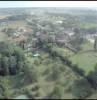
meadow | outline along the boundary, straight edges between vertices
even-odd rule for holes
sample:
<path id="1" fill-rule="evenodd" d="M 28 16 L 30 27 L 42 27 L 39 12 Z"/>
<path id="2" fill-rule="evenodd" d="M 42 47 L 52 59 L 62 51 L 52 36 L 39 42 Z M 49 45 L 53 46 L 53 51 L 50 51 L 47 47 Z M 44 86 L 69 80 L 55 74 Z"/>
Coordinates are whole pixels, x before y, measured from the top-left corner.
<path id="1" fill-rule="evenodd" d="M 86 42 L 86 43 L 82 45 L 82 50 L 78 53 L 74 55 L 69 58 L 74 64 L 78 64 L 79 67 L 83 69 L 84 69 L 84 70 L 86 73 L 87 75 L 90 71 L 94 70 L 94 68 L 97 63 L 97 53 L 95 50 L 94 52 L 93 45 L 93 44 L 89 42 Z"/>

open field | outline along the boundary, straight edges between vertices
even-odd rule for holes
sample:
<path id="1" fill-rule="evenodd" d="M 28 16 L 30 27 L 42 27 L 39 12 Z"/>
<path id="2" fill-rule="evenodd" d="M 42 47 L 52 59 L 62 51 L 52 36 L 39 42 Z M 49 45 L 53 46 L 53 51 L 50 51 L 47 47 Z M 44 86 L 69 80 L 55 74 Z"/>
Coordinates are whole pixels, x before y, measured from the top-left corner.
<path id="1" fill-rule="evenodd" d="M 82 51 L 90 50 L 94 50 L 93 45 L 93 43 L 91 43 L 88 41 L 87 41 L 81 45 L 82 49 L 81 51 L 84 52 Z"/>
<path id="2" fill-rule="evenodd" d="M 81 49 L 83 50 L 78 53 L 70 57 L 70 59 L 74 64 L 78 64 L 79 67 L 85 70 L 86 74 L 92 70 L 94 69 L 95 65 L 97 62 L 97 51 L 96 53 L 93 49 L 93 44 L 88 42 L 83 45 L 82 46 L 83 49 Z"/>
<path id="3" fill-rule="evenodd" d="M 87 75 L 90 71 L 94 70 L 95 65 L 97 62 L 97 52 L 94 51 L 93 44 L 89 42 L 84 42 L 86 43 L 82 44 L 82 50 L 76 54 L 75 54 L 71 51 L 67 49 L 65 47 L 61 48 L 59 47 L 55 47 L 51 48 L 53 49 L 59 53 L 61 55 L 65 57 L 66 56 L 71 60 L 73 64 L 78 64 L 79 67 L 85 70 L 85 71 Z"/>
<path id="4" fill-rule="evenodd" d="M 71 57 L 70 59 L 70 61 L 71 59 L 74 64 L 78 64 L 79 67 L 85 70 L 86 74 L 87 73 L 94 69 L 95 65 L 97 62 L 97 52 L 87 52 L 85 53 L 81 54 L 83 53 L 79 54 L 77 54 Z"/>

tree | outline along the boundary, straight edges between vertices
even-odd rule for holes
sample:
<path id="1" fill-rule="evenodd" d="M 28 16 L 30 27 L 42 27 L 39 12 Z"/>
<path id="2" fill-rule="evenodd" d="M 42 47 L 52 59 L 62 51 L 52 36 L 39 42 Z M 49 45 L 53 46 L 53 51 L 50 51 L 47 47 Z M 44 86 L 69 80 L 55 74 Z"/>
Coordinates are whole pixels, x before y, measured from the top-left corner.
<path id="1" fill-rule="evenodd" d="M 95 65 L 94 71 L 95 70 L 96 73 L 97 71 L 97 62 Z"/>
<path id="2" fill-rule="evenodd" d="M 35 68 L 33 66 L 26 62 L 23 69 L 24 71 L 24 76 L 25 74 L 24 79 L 24 81 L 28 82 L 27 83 L 27 84 L 31 84 L 32 83 L 37 82 L 38 77 L 38 73 L 37 73 Z"/>
<path id="3" fill-rule="evenodd" d="M 4 72 L 5 75 L 9 75 L 9 58 L 5 56 L 3 57 L 2 58 L 2 67 L 4 68 L 2 68 Z"/>
<path id="4" fill-rule="evenodd" d="M 0 42 L 0 52 L 3 56 L 4 55 L 8 56 L 14 53 L 14 45 L 10 43 L 9 44 L 6 40 L 5 42 Z"/>
<path id="5" fill-rule="evenodd" d="M 89 34 L 95 34 L 97 31 L 97 29 L 95 28 L 90 28 L 87 30 Z"/>
<path id="6" fill-rule="evenodd" d="M 74 28 L 74 30 L 75 34 L 79 34 L 80 32 L 81 31 L 77 28 Z"/>
<path id="7" fill-rule="evenodd" d="M 49 99 L 62 99 L 62 87 L 58 85 L 56 85 L 53 90 L 49 97 L 51 98 Z"/>
<path id="8" fill-rule="evenodd" d="M 77 64 L 73 64 L 72 66 L 73 70 L 82 76 L 86 75 L 85 74 L 85 71 L 83 69 L 79 68 Z"/>
<path id="9" fill-rule="evenodd" d="M 20 72 L 21 72 L 23 67 L 24 67 L 24 62 L 22 61 L 23 62 L 19 61 L 18 60 L 16 67 L 17 71 Z"/>
<path id="10" fill-rule="evenodd" d="M 89 83 L 86 79 L 82 79 L 78 80 L 75 80 L 73 86 L 72 84 L 71 90 L 72 94 L 79 99 L 84 99 L 90 95 L 91 95 L 92 91 L 91 85 Z"/>
<path id="11" fill-rule="evenodd" d="M 2 97 L 0 98 L 3 99 L 7 99 L 11 98 L 12 94 L 10 91 L 9 80 L 6 78 L 1 78 L 0 76 L 0 93 Z"/>
<path id="12" fill-rule="evenodd" d="M 74 46 L 74 48 L 78 50 L 78 51 L 81 50 L 81 45 L 84 41 L 86 39 L 84 39 L 82 34 L 78 28 L 75 28 L 74 30 L 75 34 L 73 36 L 73 38 L 72 38 L 70 43 Z"/>
<path id="13" fill-rule="evenodd" d="M 97 48 L 97 37 L 95 37 L 94 45 L 94 49 L 96 52 Z"/>
<path id="14" fill-rule="evenodd" d="M 15 56 L 10 56 L 9 59 L 9 66 L 10 74 L 16 74 L 17 71 L 16 67 L 17 63 L 17 60 Z"/>
<path id="15" fill-rule="evenodd" d="M 0 75 L 4 76 L 7 75 L 13 75 L 17 74 L 18 71 L 19 73 L 22 69 L 24 65 L 25 59 L 26 61 L 23 50 L 20 48 L 16 46 L 11 43 L 7 43 L 6 41 L 4 42 L 0 42 Z"/>
<path id="16" fill-rule="evenodd" d="M 2 54 L 0 54 L 0 74 L 1 76 L 2 66 Z"/>
<path id="17" fill-rule="evenodd" d="M 97 70 L 93 70 L 95 71 L 91 71 L 87 76 L 88 81 L 90 82 L 95 89 L 97 89 Z"/>
<path id="18" fill-rule="evenodd" d="M 24 61 L 25 59 L 24 53 L 22 49 L 18 47 L 15 47 L 14 51 L 14 55 L 15 54 L 17 58 L 17 62 L 20 61 Z"/>
<path id="19" fill-rule="evenodd" d="M 65 57 L 65 64 L 69 66 L 72 66 L 72 62 L 70 60 L 69 61 L 67 57 Z"/>
<path id="20" fill-rule="evenodd" d="M 34 60 L 34 65 L 39 66 L 40 64 L 40 62 L 38 58 Z"/>
<path id="21" fill-rule="evenodd" d="M 56 65 L 52 66 L 52 72 L 50 76 L 51 79 L 54 80 L 58 80 L 60 78 L 61 72 L 60 67 L 55 64 Z"/>
<path id="22" fill-rule="evenodd" d="M 6 30 L 6 28 L 2 31 L 6 32 L 6 33 L 9 37 L 13 35 L 14 31 L 15 30 L 11 28 L 7 28 Z"/>

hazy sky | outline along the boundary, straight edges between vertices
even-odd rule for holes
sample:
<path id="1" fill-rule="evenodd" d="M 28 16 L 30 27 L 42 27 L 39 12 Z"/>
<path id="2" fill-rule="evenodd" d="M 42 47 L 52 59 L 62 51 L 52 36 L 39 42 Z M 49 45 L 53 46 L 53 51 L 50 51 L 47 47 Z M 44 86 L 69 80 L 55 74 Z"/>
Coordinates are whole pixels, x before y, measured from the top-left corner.
<path id="1" fill-rule="evenodd" d="M 0 8 L 15 7 L 81 7 L 96 8 L 97 6 L 97 1 L 0 1 Z"/>

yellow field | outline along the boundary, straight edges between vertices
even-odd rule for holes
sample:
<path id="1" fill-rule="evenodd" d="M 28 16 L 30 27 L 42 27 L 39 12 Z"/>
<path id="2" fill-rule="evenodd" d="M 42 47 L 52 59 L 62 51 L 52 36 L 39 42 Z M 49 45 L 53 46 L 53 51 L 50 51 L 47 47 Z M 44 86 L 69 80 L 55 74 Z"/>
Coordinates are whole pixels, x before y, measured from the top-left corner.
<path id="1" fill-rule="evenodd" d="M 9 25 L 8 23 L 8 27 L 13 28 L 17 28 L 22 26 L 22 27 L 26 25 L 26 22 L 22 21 L 12 21 L 12 23 L 11 21 Z"/>
<path id="2" fill-rule="evenodd" d="M 4 14 L 1 15 L 0 13 L 0 19 L 3 19 L 9 16 L 12 16 L 7 14 L 6 16 L 5 14 L 3 15 Z"/>

